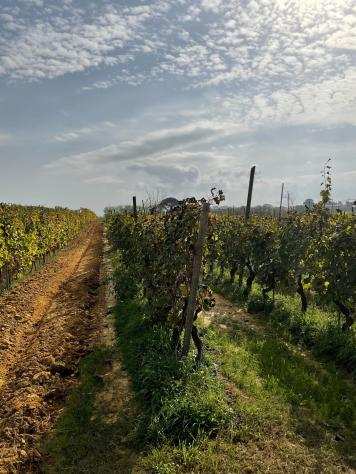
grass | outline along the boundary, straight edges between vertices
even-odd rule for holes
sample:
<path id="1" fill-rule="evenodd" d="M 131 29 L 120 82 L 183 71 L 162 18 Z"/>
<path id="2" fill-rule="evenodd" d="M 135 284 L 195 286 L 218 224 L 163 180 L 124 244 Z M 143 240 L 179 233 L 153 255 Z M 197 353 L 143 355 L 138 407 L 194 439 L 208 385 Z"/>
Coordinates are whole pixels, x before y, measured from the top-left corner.
<path id="1" fill-rule="evenodd" d="M 101 376 L 108 368 L 108 362 L 113 358 L 112 349 L 98 347 L 89 355 L 83 359 L 80 370 L 80 384 L 71 391 L 64 410 L 57 424 L 54 432 L 43 448 L 43 452 L 47 460 L 41 471 L 49 473 L 71 473 L 75 474 L 82 473 L 110 473 L 119 472 L 126 473 L 131 472 L 134 454 L 127 446 L 126 439 L 132 430 L 133 420 L 121 415 L 118 422 L 108 423 L 101 408 L 97 403 L 97 396 L 105 387 Z"/>
<path id="2" fill-rule="evenodd" d="M 131 377 L 136 394 L 141 406 L 141 414 L 137 420 L 137 439 L 141 445 L 150 444 L 155 444 L 169 440 L 173 443 L 192 443 L 203 433 L 213 437 L 219 429 L 228 427 L 231 413 L 222 382 L 217 378 L 213 367 L 209 364 L 196 368 L 192 358 L 185 362 L 178 362 L 171 349 L 169 329 L 161 326 L 150 326 L 145 316 L 144 307 L 137 301 L 120 303 L 117 310 L 117 329 L 119 345 L 121 349 L 125 366 Z"/>
<path id="3" fill-rule="evenodd" d="M 117 328 L 125 365 L 133 380 L 133 387 L 141 407 L 141 414 L 136 421 L 136 442 L 139 453 L 136 464 L 137 472 L 176 473 L 187 472 L 265 472 L 269 469 L 275 472 L 300 472 L 300 468 L 307 472 L 339 472 L 354 465 L 353 446 L 355 442 L 355 417 L 356 395 L 354 386 L 342 377 L 333 365 L 321 364 L 302 353 L 293 345 L 277 338 L 268 331 L 260 333 L 243 329 L 239 323 L 231 320 L 226 331 L 220 330 L 218 324 L 202 329 L 207 350 L 204 366 L 197 369 L 190 358 L 184 365 L 177 362 L 171 354 L 167 329 L 148 326 L 144 313 L 144 306 L 138 301 L 120 303 L 117 313 Z"/>
<path id="4" fill-rule="evenodd" d="M 257 314 L 271 325 L 278 334 L 294 343 L 300 344 L 312 350 L 315 356 L 330 361 L 352 373 L 356 370 L 356 333 L 355 328 L 346 333 L 341 330 L 338 314 L 330 309 L 324 309 L 312 304 L 309 305 L 308 309 L 304 314 L 300 309 L 300 299 L 293 295 L 277 293 L 275 297 L 275 302 L 273 306 L 270 300 L 266 303 L 263 299 L 260 286 L 255 283 L 248 298 L 244 298 L 242 289 L 235 283 L 231 283 L 226 279 L 220 279 L 213 282 L 215 290 L 226 296 L 232 301 L 246 308 L 249 312 Z"/>
<path id="5" fill-rule="evenodd" d="M 355 464 L 353 457 L 353 447 L 355 442 L 354 409 L 356 400 L 354 387 L 341 379 L 339 374 L 325 367 L 318 367 L 290 349 L 284 344 L 268 336 L 264 337 L 240 332 L 236 335 L 236 329 L 230 334 L 222 334 L 211 328 L 204 337 L 209 347 L 208 359 L 214 362 L 217 368 L 217 376 L 223 381 L 225 395 L 229 397 L 230 419 L 229 430 L 221 429 L 215 438 L 203 435 L 193 444 L 173 445 L 167 442 L 149 451 L 148 455 L 141 459 L 142 466 L 157 473 L 202 472 L 294 472 L 339 472 Z"/>
<path id="6" fill-rule="evenodd" d="M 97 394 L 105 388 L 99 375 L 105 371 L 106 360 L 112 356 L 107 350 L 97 349 L 83 361 L 79 386 L 72 393 L 47 449 L 52 461 L 46 472 L 152 473 L 163 474 L 183 473 L 304 472 L 343 472 L 356 468 L 355 451 L 355 420 L 356 392 L 353 383 L 331 363 L 321 363 L 311 354 L 303 352 L 293 341 L 293 337 L 285 338 L 273 329 L 276 322 L 268 323 L 268 318 L 263 319 L 258 329 L 240 324 L 238 317 L 227 317 L 223 314 L 216 314 L 209 327 L 201 327 L 206 348 L 204 365 L 195 367 L 193 354 L 184 362 L 177 361 L 171 351 L 169 329 L 162 326 L 151 326 L 145 314 L 144 301 L 132 297 L 118 304 L 115 312 L 118 346 L 121 352 L 123 365 L 130 376 L 137 409 L 134 416 L 129 417 L 123 412 L 116 423 L 107 424 L 96 403 Z"/>

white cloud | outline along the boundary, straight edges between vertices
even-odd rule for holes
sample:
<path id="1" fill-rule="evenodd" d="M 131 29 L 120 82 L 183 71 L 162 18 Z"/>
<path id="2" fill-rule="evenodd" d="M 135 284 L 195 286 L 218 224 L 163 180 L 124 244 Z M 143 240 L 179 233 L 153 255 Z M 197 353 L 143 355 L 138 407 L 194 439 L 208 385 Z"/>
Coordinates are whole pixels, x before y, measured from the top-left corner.
<path id="1" fill-rule="evenodd" d="M 6 133 L 1 133 L 0 131 L 0 146 L 6 144 L 10 141 L 11 137 L 11 135 Z"/>
<path id="2" fill-rule="evenodd" d="M 109 159 L 117 153 L 118 149 L 117 145 L 110 145 L 87 152 L 62 157 L 44 165 L 44 168 L 56 172 L 76 172 L 84 175 L 85 174 L 92 171 L 98 163 L 104 162 Z"/>
<path id="3" fill-rule="evenodd" d="M 82 10 L 67 2 L 60 8 L 50 1 L 46 7 L 46 15 L 22 12 L 15 15 L 8 11 L 3 14 L 12 17 L 12 25 L 21 29 L 12 35 L 0 34 L 0 51 L 2 55 L 0 74 L 13 79 L 34 79 L 51 78 L 96 67 L 119 67 L 119 71 L 102 80 L 86 85 L 83 89 L 106 88 L 121 82 L 137 85 L 150 78 L 157 80 L 169 74 L 182 78 L 191 86 L 199 87 L 232 84 L 247 91 L 258 92 L 296 87 L 306 83 L 314 84 L 343 74 L 354 62 L 356 11 L 352 0 L 284 1 L 269 0 L 241 2 L 237 0 L 201 0 L 194 6 L 189 1 L 155 0 L 148 5 L 123 8 L 110 1 L 104 6 L 91 4 L 90 8 Z M 140 61 L 146 55 L 148 60 Z"/>
<path id="4" fill-rule="evenodd" d="M 335 124 L 356 124 L 356 67 L 351 67 L 345 71 L 345 76 L 322 80 L 317 84 L 306 84 L 290 89 L 281 89 L 274 91 L 268 91 L 262 94 L 253 95 L 249 97 L 242 94 L 232 94 L 217 98 L 216 107 L 222 115 L 229 114 L 237 121 L 244 123 L 250 127 L 265 125 L 270 126 L 312 124 L 328 125 Z"/>
<path id="5" fill-rule="evenodd" d="M 210 10 L 214 12 L 218 12 L 221 4 L 221 0 L 201 0 L 201 7 L 205 10 Z"/>
<path id="6" fill-rule="evenodd" d="M 106 121 L 101 123 L 68 131 L 59 133 L 53 136 L 52 140 L 59 142 L 70 142 L 78 140 L 84 137 L 84 136 L 91 135 L 104 132 L 105 131 L 114 129 L 117 126 L 112 122 Z"/>
<path id="7" fill-rule="evenodd" d="M 0 14 L 0 20 L 3 22 L 8 23 L 6 22 L 11 22 L 13 21 L 13 17 L 9 14 L 7 14 L 3 13 L 5 14 Z"/>
<path id="8" fill-rule="evenodd" d="M 75 145 L 75 151 L 48 164 L 46 168 L 56 173 L 74 171 L 83 175 L 89 184 L 115 184 L 129 176 L 139 176 L 138 182 L 159 182 L 163 175 L 194 181 L 196 186 L 205 185 L 216 176 L 225 180 L 232 189 L 236 182 L 236 176 L 228 176 L 234 154 L 248 158 L 248 143 L 239 143 L 229 151 L 223 142 L 242 131 L 308 125 L 329 127 L 340 124 L 356 125 L 356 73 L 355 54 L 356 8 L 353 0 L 267 0 L 242 2 L 238 0 L 154 0 L 147 5 L 122 7 L 122 2 L 92 2 L 84 9 L 76 7 L 77 3 L 68 1 L 58 6 L 57 2 L 47 0 L 41 10 L 28 1 L 28 8 L 5 10 L 0 17 L 0 75 L 11 80 L 34 80 L 58 77 L 69 73 L 82 72 L 79 90 L 107 89 L 122 82 L 135 86 L 151 81 L 174 85 L 178 90 L 191 88 L 189 97 L 194 97 L 194 106 L 178 111 L 174 119 L 159 111 L 162 122 L 146 116 L 144 126 L 128 132 L 125 143 L 111 133 L 108 140 L 99 139 L 94 150 L 78 154 L 80 139 L 112 129 L 102 124 L 79 126 L 53 134 L 52 141 Z M 109 166 L 120 168 L 124 177 L 108 173 Z M 93 76 L 89 71 L 100 66 L 102 74 Z M 198 163 L 208 162 L 207 168 L 203 173 Z M 205 103 L 196 107 L 199 96 Z M 213 150 L 214 143 L 219 140 L 220 144 Z M 152 127 L 147 130 L 147 123 L 152 121 Z M 189 125 L 181 125 L 186 119 Z M 154 125 L 158 131 L 152 132 Z"/>
<path id="9" fill-rule="evenodd" d="M 123 180 L 118 177 L 111 175 L 105 175 L 101 176 L 97 176 L 85 179 L 84 182 L 88 184 L 103 185 L 115 185 L 122 184 L 125 182 Z"/>
<path id="10" fill-rule="evenodd" d="M 200 180 L 200 171 L 196 166 L 186 165 L 180 165 L 160 163 L 152 163 L 141 163 L 130 165 L 126 168 L 127 171 L 139 176 L 143 174 L 143 177 L 152 177 L 155 181 L 157 186 L 170 189 L 178 183 L 182 186 L 185 185 L 189 185 L 194 186 L 198 184 Z"/>
<path id="11" fill-rule="evenodd" d="M 110 6 L 105 8 L 96 8 L 90 16 L 88 12 L 73 8 L 68 4 L 63 6 L 59 13 L 53 6 L 46 9 L 47 15 L 44 20 L 41 12 L 34 21 L 32 16 L 18 16 L 15 20 L 21 29 L 10 39 L 0 33 L 0 74 L 13 79 L 35 79 L 52 78 L 98 66 L 111 66 L 120 62 L 117 52 L 134 40 L 140 37 L 140 28 L 153 11 L 150 7 L 134 13 Z"/>
<path id="12" fill-rule="evenodd" d="M 43 7 L 44 3 L 43 0 L 20 0 L 21 3 L 26 5 L 29 6 L 33 5 L 34 6 L 39 7 Z"/>
<path id="13" fill-rule="evenodd" d="M 63 157 L 44 166 L 54 171 L 77 171 L 81 173 L 85 173 L 92 170 L 97 166 L 113 163 L 141 160 L 151 157 L 159 156 L 163 156 L 169 152 L 186 148 L 186 147 L 202 143 L 207 144 L 213 140 L 231 133 L 237 133 L 240 129 L 234 126 L 230 125 L 202 121 L 175 128 L 163 129 L 153 132 L 147 133 L 140 139 L 133 139 L 122 142 L 119 144 L 113 144 L 99 149 L 84 153 Z M 69 138 L 76 138 L 74 132 Z"/>

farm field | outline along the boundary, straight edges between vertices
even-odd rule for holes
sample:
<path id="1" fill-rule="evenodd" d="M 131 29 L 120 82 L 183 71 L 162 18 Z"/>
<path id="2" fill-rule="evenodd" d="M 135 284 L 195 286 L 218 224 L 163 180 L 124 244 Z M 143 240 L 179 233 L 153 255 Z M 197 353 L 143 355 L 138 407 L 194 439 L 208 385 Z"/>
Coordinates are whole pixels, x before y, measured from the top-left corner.
<path id="1" fill-rule="evenodd" d="M 103 223 L 92 216 L 48 259 L 29 273 L 23 269 L 20 278 L 0 295 L 0 472 L 216 473 L 263 472 L 354 472 L 356 438 L 355 421 L 356 393 L 354 381 L 355 329 L 351 321 L 354 295 L 352 253 L 347 244 L 354 238 L 354 218 L 346 216 L 328 217 L 320 210 L 325 244 L 315 247 L 315 240 L 298 240 L 293 257 L 289 246 L 289 266 L 286 270 L 280 244 L 287 233 L 298 231 L 302 237 L 305 223 L 315 225 L 317 216 L 289 217 L 279 225 L 273 220 L 254 217 L 247 224 L 238 218 L 211 215 L 206 222 L 206 239 L 198 249 L 204 213 L 200 202 L 188 200 L 180 208 L 163 214 L 109 212 Z M 184 355 L 184 345 L 195 270 L 200 253 L 199 281 L 192 313 L 190 350 Z M 329 269 L 337 257 L 346 271 L 342 283 L 350 284 L 345 290 Z M 320 253 L 329 246 L 328 237 L 339 243 L 338 251 Z M 341 312 L 333 301 L 334 295 L 349 309 L 349 313 Z M 304 308 L 299 282 L 303 285 L 308 307 Z M 313 264 L 322 255 L 323 266 Z M 343 236 L 336 240 L 335 229 Z"/>
<path id="2" fill-rule="evenodd" d="M 97 295 L 101 254 L 101 228 L 97 223 L 68 249 L 61 252 L 56 260 L 45 265 L 36 273 L 29 276 L 0 297 L 0 472 L 16 472 L 19 465 L 24 472 L 36 465 L 41 456 L 38 450 L 37 441 L 52 428 L 68 391 L 75 382 L 78 361 L 90 350 L 96 339 L 98 330 Z"/>
<path id="3" fill-rule="evenodd" d="M 0 0 L 0 474 L 356 474 L 356 0 L 89 0 Z"/>

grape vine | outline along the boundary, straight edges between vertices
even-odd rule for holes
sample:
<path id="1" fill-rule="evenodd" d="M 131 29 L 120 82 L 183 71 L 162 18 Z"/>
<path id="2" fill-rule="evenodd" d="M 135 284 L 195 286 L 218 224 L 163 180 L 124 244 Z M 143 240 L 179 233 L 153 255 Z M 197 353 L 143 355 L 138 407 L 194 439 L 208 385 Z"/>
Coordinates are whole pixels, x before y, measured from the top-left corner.
<path id="1" fill-rule="evenodd" d="M 308 306 L 308 294 L 317 304 L 334 304 L 344 317 L 343 330 L 350 329 L 354 321 L 354 311 L 356 298 L 356 218 L 350 214 L 339 213 L 332 215 L 326 210 L 324 197 L 321 202 L 305 214 L 290 213 L 280 222 L 272 217 L 253 216 L 247 223 L 240 216 L 224 216 L 216 218 L 215 231 L 216 237 L 210 241 L 210 268 L 218 272 L 229 270 L 231 282 L 235 280 L 235 275 L 239 272 L 239 284 L 244 287 L 244 294 L 247 298 L 255 279 L 261 284 L 263 296 L 267 299 L 269 292 L 275 291 L 278 287 L 283 290 L 294 291 L 300 295 L 302 311 L 306 311 Z M 242 278 L 246 272 L 246 279 Z"/>
<path id="2" fill-rule="evenodd" d="M 0 288 L 8 287 L 13 280 L 30 271 L 33 265 L 47 255 L 64 247 L 79 234 L 82 229 L 95 217 L 91 211 L 84 209 L 74 211 L 57 207 L 52 209 L 38 206 L 24 206 L 0 203 Z"/>
<path id="3" fill-rule="evenodd" d="M 115 250 L 119 250 L 119 260 L 117 264 L 116 287 L 119 297 L 134 295 L 141 291 L 146 303 L 147 312 L 151 324 L 168 324 L 172 330 L 172 348 L 178 355 L 181 349 L 180 338 L 185 322 L 192 276 L 192 270 L 195 248 L 198 236 L 200 217 L 204 200 L 199 201 L 194 198 L 189 198 L 179 202 L 176 207 L 165 213 L 141 214 L 134 216 L 128 213 L 112 212 L 107 212 L 106 219 L 108 236 L 112 246 Z M 208 245 L 204 245 L 202 271 L 197 303 L 195 310 L 195 319 L 202 308 L 208 309 L 215 305 L 211 290 L 203 284 L 207 270 L 208 256 Z M 196 326 L 193 324 L 192 337 L 198 351 L 198 359 L 202 358 L 202 344 Z M 212 189 L 212 201 L 217 203 L 224 198 L 221 191 L 216 195 Z M 209 233 L 208 240 L 213 236 Z"/>

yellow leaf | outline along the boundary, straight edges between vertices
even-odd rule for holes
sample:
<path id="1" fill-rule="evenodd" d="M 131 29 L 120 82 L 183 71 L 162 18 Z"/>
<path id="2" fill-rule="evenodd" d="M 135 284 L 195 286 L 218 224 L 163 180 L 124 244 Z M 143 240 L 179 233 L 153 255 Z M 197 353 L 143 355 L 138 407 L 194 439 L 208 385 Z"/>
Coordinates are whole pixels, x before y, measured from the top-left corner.
<path id="1" fill-rule="evenodd" d="M 187 297 L 189 293 L 189 290 L 187 285 L 185 284 L 181 284 L 179 287 L 180 291 L 182 295 L 182 296 Z"/>

